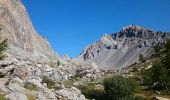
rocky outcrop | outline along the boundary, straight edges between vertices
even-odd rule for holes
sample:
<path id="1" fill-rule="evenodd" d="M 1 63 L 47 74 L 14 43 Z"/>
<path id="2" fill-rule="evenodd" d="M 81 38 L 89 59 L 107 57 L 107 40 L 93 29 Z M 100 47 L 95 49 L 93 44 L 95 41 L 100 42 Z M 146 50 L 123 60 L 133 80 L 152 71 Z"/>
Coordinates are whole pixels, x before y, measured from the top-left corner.
<path id="1" fill-rule="evenodd" d="M 0 0 L 0 37 L 8 39 L 9 45 L 9 47 L 7 53 L 11 55 L 12 56 L 23 59 L 28 59 L 34 61 L 42 62 L 46 62 L 50 60 L 54 60 L 58 59 L 58 57 L 56 53 L 52 50 L 50 45 L 46 39 L 45 39 L 36 32 L 32 24 L 28 14 L 24 6 L 20 0 Z"/>
<path id="2" fill-rule="evenodd" d="M 102 74 L 99 69 L 97 65 L 93 62 L 89 61 L 82 63 L 82 66 L 81 64 L 82 67 L 81 66 L 78 70 L 77 68 L 76 75 L 77 76 L 81 78 L 83 82 L 91 82 L 89 81 L 93 80 L 93 82 L 97 82 L 98 80 L 98 78 L 99 80 Z"/>
<path id="3" fill-rule="evenodd" d="M 21 93 L 13 92 L 5 96 L 6 99 L 11 100 L 28 100 L 27 96 Z"/>
<path id="4" fill-rule="evenodd" d="M 110 34 L 105 34 L 101 39 L 93 43 L 86 47 L 76 59 L 77 60 L 81 62 L 83 61 L 90 60 L 94 61 L 100 68 L 101 69 L 107 70 L 108 69 L 119 69 L 123 67 L 126 67 L 136 62 L 138 62 L 138 58 L 140 54 L 142 54 L 146 57 L 151 55 L 152 49 L 155 45 L 159 44 L 160 45 L 164 44 L 168 36 L 168 33 L 164 32 L 156 32 L 152 30 L 143 28 L 143 27 L 138 26 L 134 25 L 129 25 L 131 26 L 123 27 L 120 32 L 109 35 Z"/>
<path id="5" fill-rule="evenodd" d="M 56 91 L 57 96 L 59 99 L 60 100 L 87 100 L 84 95 L 81 94 L 81 91 L 74 87 L 72 87 L 68 89 L 67 88 Z"/>

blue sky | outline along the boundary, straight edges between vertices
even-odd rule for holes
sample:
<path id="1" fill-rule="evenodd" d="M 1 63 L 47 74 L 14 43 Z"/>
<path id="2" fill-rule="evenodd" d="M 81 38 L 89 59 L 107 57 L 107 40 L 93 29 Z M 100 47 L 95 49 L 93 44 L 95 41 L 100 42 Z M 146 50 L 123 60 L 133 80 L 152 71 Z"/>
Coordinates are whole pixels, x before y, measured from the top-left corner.
<path id="1" fill-rule="evenodd" d="M 60 56 L 66 54 L 72 57 L 76 56 L 81 52 L 84 47 L 93 42 L 99 39 L 105 32 L 110 34 L 114 32 L 118 32 L 122 27 L 127 25 L 134 24 L 153 29 L 157 31 L 166 31 L 170 32 L 170 0 L 22 0 L 27 9 L 33 24 L 38 33 L 49 40 L 54 50 L 59 53 Z"/>

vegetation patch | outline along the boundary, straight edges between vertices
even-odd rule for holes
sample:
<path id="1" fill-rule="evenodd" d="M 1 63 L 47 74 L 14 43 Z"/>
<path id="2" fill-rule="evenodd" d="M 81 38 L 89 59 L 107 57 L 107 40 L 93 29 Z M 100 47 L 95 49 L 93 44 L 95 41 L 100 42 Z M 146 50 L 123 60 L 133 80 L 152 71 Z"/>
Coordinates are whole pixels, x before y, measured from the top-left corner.
<path id="1" fill-rule="evenodd" d="M 6 99 L 4 94 L 0 94 L 0 100 L 8 100 Z"/>
<path id="2" fill-rule="evenodd" d="M 7 39 L 3 40 L 0 40 L 0 60 L 3 60 L 5 57 L 4 51 L 7 49 L 8 45 Z M 0 37 L 0 39 L 1 39 L 1 38 Z"/>
<path id="3" fill-rule="evenodd" d="M 30 94 L 26 94 L 26 95 L 28 99 L 29 100 L 36 100 L 36 97 Z M 1 99 L 0 98 L 0 100 L 1 100 Z"/>
<path id="4" fill-rule="evenodd" d="M 57 66 L 61 65 L 60 61 L 56 61 L 58 62 L 50 62 L 50 67 L 59 67 Z"/>
<path id="5" fill-rule="evenodd" d="M 44 76 L 42 82 L 40 83 L 46 83 L 47 84 L 47 88 L 51 89 L 54 88 L 55 88 L 55 82 L 47 77 Z"/>
<path id="6" fill-rule="evenodd" d="M 108 100 L 104 97 L 107 97 L 105 95 L 105 91 L 102 89 L 94 89 L 95 85 L 93 84 L 88 84 L 86 85 L 81 85 L 77 87 L 77 88 L 81 90 L 82 94 L 84 94 L 86 98 L 90 99 L 101 100 Z"/>
<path id="7" fill-rule="evenodd" d="M 71 88 L 72 85 L 73 87 L 73 80 L 65 80 L 63 83 L 66 88 Z"/>
<path id="8" fill-rule="evenodd" d="M 38 90 L 38 87 L 36 85 L 28 83 L 26 83 L 25 85 L 24 83 L 24 88 L 25 88 L 29 90 L 36 91 Z"/>
<path id="9" fill-rule="evenodd" d="M 156 58 L 157 58 L 155 62 L 154 60 L 152 67 L 148 69 L 147 69 L 142 73 L 142 77 L 143 81 L 142 85 L 147 86 L 148 86 L 147 91 L 153 91 L 154 93 L 157 92 L 159 94 L 169 95 L 170 93 L 170 62 L 169 64 L 170 60 L 170 40 L 168 40 L 165 46 L 165 51 L 162 53 L 160 53 L 160 50 L 156 50 L 159 48 L 157 47 L 158 48 L 154 51 L 157 53 Z"/>
<path id="10" fill-rule="evenodd" d="M 122 76 L 112 76 L 114 77 L 105 78 L 103 81 L 104 89 L 100 88 L 102 89 L 95 89 L 95 85 L 97 84 L 88 83 L 87 85 L 83 85 L 76 87 L 81 90 L 82 94 L 84 94 L 86 98 L 90 99 L 101 100 L 144 100 L 144 98 L 142 97 L 136 96 L 134 95 L 135 91 L 136 87 L 137 89 L 138 84 L 131 78 L 126 78 Z"/>

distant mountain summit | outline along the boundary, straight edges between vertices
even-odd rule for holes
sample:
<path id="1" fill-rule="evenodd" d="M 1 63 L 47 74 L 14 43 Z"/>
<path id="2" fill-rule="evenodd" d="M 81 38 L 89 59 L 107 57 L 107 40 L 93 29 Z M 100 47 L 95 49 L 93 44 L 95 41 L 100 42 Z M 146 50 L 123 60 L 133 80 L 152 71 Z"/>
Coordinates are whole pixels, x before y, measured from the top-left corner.
<path id="1" fill-rule="evenodd" d="M 165 39 L 166 40 L 169 33 L 165 32 L 156 32 L 152 30 L 135 25 L 131 25 L 124 27 L 119 31 L 121 32 L 114 33 L 110 35 L 108 34 L 104 34 L 102 38 L 86 47 L 76 59 L 77 60 L 81 62 L 83 61 L 90 60 L 94 61 L 100 68 L 101 69 L 117 69 L 128 66 L 138 61 L 138 58 L 140 54 L 143 54 L 145 56 L 150 56 L 154 46 L 158 44 L 162 45 L 163 44 L 165 43 Z"/>
<path id="2" fill-rule="evenodd" d="M 29 59 L 35 61 L 45 62 L 50 60 L 51 59 L 57 59 L 58 56 L 53 51 L 48 41 L 40 36 L 35 30 L 32 24 L 28 14 L 24 6 L 20 0 L 0 0 L 0 37 L 5 38 L 7 38 L 9 41 L 9 48 L 7 52 L 9 54 L 12 56 L 24 59 Z"/>

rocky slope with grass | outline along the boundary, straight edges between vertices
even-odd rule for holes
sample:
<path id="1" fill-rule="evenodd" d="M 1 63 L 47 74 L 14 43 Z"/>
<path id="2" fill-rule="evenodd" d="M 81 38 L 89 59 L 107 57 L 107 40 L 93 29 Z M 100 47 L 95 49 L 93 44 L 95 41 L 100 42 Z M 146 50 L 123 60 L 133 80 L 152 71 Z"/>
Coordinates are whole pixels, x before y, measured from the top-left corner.
<path id="1" fill-rule="evenodd" d="M 164 44 L 168 36 L 168 33 L 166 32 L 157 32 L 150 29 L 149 29 L 134 25 L 131 25 L 124 27 L 119 31 L 121 32 L 114 33 L 110 35 L 109 34 L 105 34 L 101 39 L 93 43 L 86 47 L 76 59 L 77 60 L 81 62 L 83 61 L 90 60 L 94 61 L 100 68 L 101 69 L 120 69 L 124 67 L 126 67 L 136 62 L 138 62 L 139 55 L 142 54 L 146 57 L 146 56 L 150 56 L 152 54 L 152 50 L 155 45 L 160 44 L 160 45 Z"/>

